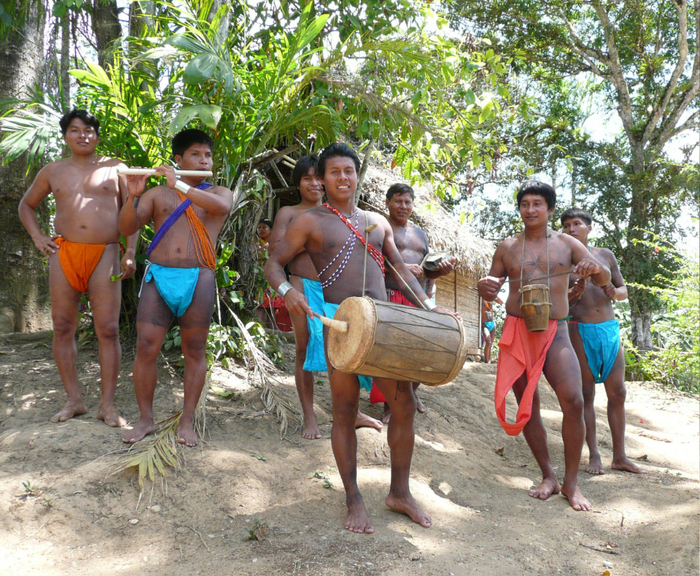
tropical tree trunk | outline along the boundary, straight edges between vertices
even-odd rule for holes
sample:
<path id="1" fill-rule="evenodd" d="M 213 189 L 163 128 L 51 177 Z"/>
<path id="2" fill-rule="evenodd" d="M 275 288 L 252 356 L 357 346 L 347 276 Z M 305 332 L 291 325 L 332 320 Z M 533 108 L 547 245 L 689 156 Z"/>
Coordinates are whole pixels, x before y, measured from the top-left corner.
<path id="1" fill-rule="evenodd" d="M 27 162 L 24 156 L 6 165 L 0 165 L 0 229 L 3 233 L 3 248 L 0 262 L 0 333 L 47 329 L 51 322 L 48 298 L 48 276 L 42 257 L 19 221 L 17 210 L 18 204 L 31 179 L 26 176 Z M 43 11 L 39 11 L 37 4 L 33 5 L 21 29 L 12 31 L 1 49 L 3 56 L 0 60 L 0 101 L 11 98 L 28 97 L 30 88 L 40 80 L 44 62 L 43 49 Z M 40 221 L 48 222 L 47 213 L 39 214 Z"/>
<path id="2" fill-rule="evenodd" d="M 115 42 L 122 36 L 121 26 L 119 20 L 119 10 L 115 0 L 94 0 L 92 18 L 92 23 L 97 43 L 98 63 L 102 68 L 107 68 L 114 65 Z"/>

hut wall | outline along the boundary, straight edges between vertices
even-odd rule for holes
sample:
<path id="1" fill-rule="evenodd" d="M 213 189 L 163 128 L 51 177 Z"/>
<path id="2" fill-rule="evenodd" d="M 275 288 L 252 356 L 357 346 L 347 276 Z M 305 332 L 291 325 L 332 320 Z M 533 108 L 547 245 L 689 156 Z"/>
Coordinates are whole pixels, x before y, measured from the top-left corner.
<path id="1" fill-rule="evenodd" d="M 477 287 L 477 278 L 474 274 L 455 271 L 436 280 L 436 304 L 457 312 L 462 318 L 466 333 L 468 350 L 469 355 L 478 357 L 480 353 L 480 302 Z"/>

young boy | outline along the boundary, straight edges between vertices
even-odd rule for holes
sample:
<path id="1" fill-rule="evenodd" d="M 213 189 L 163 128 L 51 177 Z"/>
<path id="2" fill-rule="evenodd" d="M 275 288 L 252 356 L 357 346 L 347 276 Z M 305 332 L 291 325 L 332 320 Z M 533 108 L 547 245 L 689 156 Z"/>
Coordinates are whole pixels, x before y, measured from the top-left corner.
<path id="1" fill-rule="evenodd" d="M 543 481 L 538 487 L 530 490 L 529 496 L 544 500 L 561 491 L 575 511 L 586 511 L 592 508 L 578 487 L 577 476 L 584 436 L 583 407 L 580 369 L 570 341 L 566 319 L 568 312 L 568 273 L 574 265 L 573 272 L 583 277 L 590 277 L 593 283 L 602 286 L 610 281 L 610 270 L 590 255 L 582 244 L 569 236 L 552 231 L 547 225 L 557 201 L 553 187 L 541 182 L 527 182 L 521 186 L 516 198 L 524 228 L 523 232 L 502 242 L 496 250 L 489 275 L 478 282 L 479 295 L 487 301 L 494 301 L 507 276 L 512 281 L 506 305 L 507 316 L 499 345 L 495 397 L 496 411 L 502 426 L 509 435 L 517 435 L 522 431 L 542 471 Z M 546 431 L 541 417 L 537 387 L 542 370 L 557 396 L 563 413 L 562 434 L 565 452 L 565 473 L 563 485 L 559 485 L 548 451 Z M 542 332 L 528 332 L 521 309 L 520 288 L 528 284 L 547 284 L 552 305 L 547 330 Z M 505 398 L 511 387 L 519 403 L 515 424 L 505 422 Z"/>
<path id="2" fill-rule="evenodd" d="M 625 454 L 625 405 L 626 391 L 624 382 L 625 368 L 624 352 L 619 337 L 619 324 L 615 318 L 612 302 L 627 299 L 627 290 L 614 254 L 609 249 L 588 247 L 588 237 L 592 229 L 592 220 L 588 212 L 571 207 L 560 216 L 563 232 L 577 239 L 600 261 L 605 263 L 611 271 L 611 282 L 599 287 L 586 280 L 572 276 L 570 280 L 570 313 L 569 332 L 572 344 L 579 360 L 582 375 L 586 440 L 589 450 L 589 463 L 585 470 L 591 474 L 605 474 L 596 439 L 596 418 L 594 403 L 596 383 L 604 382 L 608 403 L 607 411 L 613 446 L 613 459 L 610 468 L 635 473 L 646 473 L 632 462 Z"/>
<path id="3" fill-rule="evenodd" d="M 226 188 L 207 183 L 203 177 L 184 177 L 178 181 L 172 166 L 161 166 L 156 169 L 157 174 L 166 177 L 166 185 L 145 190 L 146 176 L 128 176 L 129 197 L 119 215 L 119 230 L 128 235 L 153 219 L 156 232 L 147 253 L 149 259 L 142 286 L 137 314 L 137 347 L 133 370 L 135 390 L 141 417 L 133 428 L 122 435 L 123 442 L 135 443 L 155 430 L 152 407 L 157 378 L 158 355 L 171 322 L 177 317 L 181 332 L 181 343 L 185 361 L 184 388 L 184 406 L 177 433 L 179 442 L 188 446 L 196 446 L 199 440 L 194 429 L 194 412 L 204 384 L 206 369 L 206 343 L 215 300 L 215 247 L 218 235 L 231 209 L 232 193 Z M 189 129 L 178 133 L 172 140 L 172 154 L 180 169 L 208 171 L 212 168 L 213 141 L 201 130 Z"/>
<path id="4" fill-rule="evenodd" d="M 117 173 L 117 168 L 124 165 L 118 160 L 97 155 L 95 151 L 99 141 L 99 122 L 89 111 L 73 109 L 61 118 L 60 125 L 64 140 L 71 152 L 69 158 L 48 164 L 39 173 L 19 204 L 19 217 L 38 248 L 49 260 L 49 284 L 53 325 L 53 351 L 56 364 L 67 395 L 67 401 L 61 410 L 51 418 L 52 422 L 62 422 L 88 411 L 82 398 L 76 366 L 75 334 L 79 316 L 79 302 L 82 292 L 89 295 L 96 334 L 98 339 L 101 380 L 101 402 L 96 415 L 108 425 L 122 427 L 125 423 L 113 405 L 121 358 L 118 323 L 121 300 L 121 282 L 109 279 L 120 272 L 120 236 L 117 224 L 118 216 L 126 195 L 126 184 Z M 56 236 L 45 236 L 38 225 L 36 209 L 49 194 L 53 194 L 56 208 L 55 224 Z M 121 280 L 131 278 L 135 271 L 135 251 L 138 234 L 137 229 L 130 232 L 126 240 L 126 251 L 121 260 Z"/>

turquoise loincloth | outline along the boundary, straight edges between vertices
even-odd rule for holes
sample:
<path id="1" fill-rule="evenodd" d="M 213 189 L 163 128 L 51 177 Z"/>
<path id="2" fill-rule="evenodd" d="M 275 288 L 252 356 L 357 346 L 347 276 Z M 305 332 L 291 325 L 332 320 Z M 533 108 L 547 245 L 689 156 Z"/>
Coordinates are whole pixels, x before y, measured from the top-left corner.
<path id="1" fill-rule="evenodd" d="M 306 357 L 303 369 L 307 371 L 327 371 L 323 335 L 323 325 L 319 318 L 311 318 L 307 316 L 307 322 L 309 337 L 306 353 Z M 322 287 L 320 282 L 312 280 L 302 277 L 304 292 L 309 305 L 313 311 L 319 314 L 324 314 L 324 303 Z"/>
<path id="2" fill-rule="evenodd" d="M 579 332 L 584 348 L 589 367 L 597 383 L 605 382 L 615 362 L 620 344 L 619 333 L 619 322 L 615 319 L 596 324 L 579 322 L 578 326 Z"/>
<path id="3" fill-rule="evenodd" d="M 185 314 L 192 300 L 199 276 L 199 268 L 175 268 L 149 263 L 146 269 L 143 282 L 147 283 L 154 279 L 158 292 L 176 317 L 180 317 Z"/>

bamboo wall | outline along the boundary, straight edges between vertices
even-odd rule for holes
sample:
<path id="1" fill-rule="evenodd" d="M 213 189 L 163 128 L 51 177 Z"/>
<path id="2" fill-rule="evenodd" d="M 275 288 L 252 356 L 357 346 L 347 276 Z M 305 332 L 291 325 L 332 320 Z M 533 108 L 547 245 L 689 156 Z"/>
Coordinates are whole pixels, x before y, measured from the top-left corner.
<path id="1" fill-rule="evenodd" d="M 469 356 L 480 356 L 480 302 L 477 290 L 477 277 L 471 273 L 466 274 L 458 271 L 455 271 L 436 280 L 436 304 L 457 312 L 462 317 L 467 339 L 468 352 Z"/>

